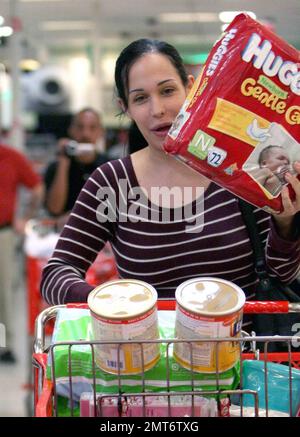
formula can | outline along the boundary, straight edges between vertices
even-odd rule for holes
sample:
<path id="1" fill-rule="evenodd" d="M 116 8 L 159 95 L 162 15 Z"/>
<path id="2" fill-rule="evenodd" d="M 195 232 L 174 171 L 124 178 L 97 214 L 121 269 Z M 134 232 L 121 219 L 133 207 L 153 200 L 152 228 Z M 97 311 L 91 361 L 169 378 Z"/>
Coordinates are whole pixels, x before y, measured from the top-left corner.
<path id="1" fill-rule="evenodd" d="M 200 339 L 204 337 L 209 338 L 239 337 L 241 333 L 243 309 L 245 298 L 244 292 L 236 285 L 228 281 L 210 277 L 190 279 L 182 284 L 176 289 L 176 339 L 191 340 Z M 185 368 L 204 373 L 223 372 L 233 367 L 240 358 L 239 342 L 223 342 L 215 343 L 211 341 L 189 343 L 185 341 L 174 344 L 174 359 Z"/>
<path id="2" fill-rule="evenodd" d="M 115 343 L 109 344 L 100 343 L 95 346 L 95 359 L 98 366 L 103 370 L 110 373 L 126 375 L 137 374 L 150 369 L 156 364 L 160 356 L 159 343 L 142 343 L 148 340 L 154 340 L 159 338 L 157 310 L 157 291 L 150 285 L 142 281 L 129 279 L 112 281 L 101 285 L 92 291 L 88 298 L 88 303 L 91 313 L 94 339 L 99 341 L 110 340 Z M 132 342 L 120 345 L 119 340 Z"/>

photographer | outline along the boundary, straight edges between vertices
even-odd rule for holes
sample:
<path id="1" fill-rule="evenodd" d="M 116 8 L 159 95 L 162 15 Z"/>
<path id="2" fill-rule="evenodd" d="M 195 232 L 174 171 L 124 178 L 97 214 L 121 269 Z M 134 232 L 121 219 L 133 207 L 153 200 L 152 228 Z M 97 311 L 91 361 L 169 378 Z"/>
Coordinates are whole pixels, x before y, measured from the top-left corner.
<path id="1" fill-rule="evenodd" d="M 66 216 L 73 206 L 82 187 L 92 172 L 99 166 L 108 160 L 107 156 L 97 150 L 97 145 L 104 137 L 104 130 L 102 126 L 99 114 L 91 108 L 85 108 L 75 115 L 71 123 L 69 130 L 70 138 L 63 138 L 58 141 L 58 157 L 56 161 L 51 163 L 46 170 L 45 175 L 46 194 L 45 205 L 49 213 L 54 216 Z"/>

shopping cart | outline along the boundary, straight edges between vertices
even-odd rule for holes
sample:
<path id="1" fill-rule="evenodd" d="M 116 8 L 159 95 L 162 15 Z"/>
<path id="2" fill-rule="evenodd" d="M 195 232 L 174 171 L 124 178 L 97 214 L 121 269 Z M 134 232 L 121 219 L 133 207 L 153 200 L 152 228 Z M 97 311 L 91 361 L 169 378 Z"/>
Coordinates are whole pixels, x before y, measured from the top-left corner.
<path id="1" fill-rule="evenodd" d="M 81 341 L 60 342 L 46 347 L 45 342 L 45 329 L 48 321 L 56 317 L 60 309 L 88 309 L 87 304 L 69 304 L 51 307 L 43 311 L 36 320 L 33 362 L 35 388 L 34 395 L 34 413 L 36 417 L 53 416 L 59 416 L 57 381 L 55 370 L 55 349 L 67 345 L 67 356 L 69 373 L 67 379 L 69 391 L 68 408 L 70 417 L 75 415 L 75 402 L 73 398 L 76 381 L 73 377 L 72 358 L 72 349 L 77 346 L 89 346 L 92 359 L 92 391 L 87 395 L 88 399 L 89 411 L 87 415 L 96 416 L 138 416 L 147 417 L 150 410 L 153 417 L 153 408 L 149 410 L 149 404 L 160 405 L 156 411 L 157 415 L 171 416 L 201 416 L 203 412 L 203 399 L 207 401 L 205 405 L 205 415 L 214 416 L 224 416 L 233 415 L 244 416 L 249 414 L 255 416 L 264 415 L 268 416 L 274 414 L 270 405 L 270 389 L 274 382 L 270 363 L 286 363 L 279 368 L 284 370 L 284 377 L 280 373 L 278 381 L 282 384 L 278 387 L 281 399 L 285 394 L 287 405 L 287 412 L 275 414 L 294 416 L 299 415 L 300 399 L 300 385 L 299 380 L 300 370 L 300 352 L 292 352 L 292 344 L 299 342 L 300 347 L 300 337 L 257 337 L 255 333 L 245 334 L 239 338 L 234 337 L 222 338 L 201 338 L 201 342 L 212 342 L 216 345 L 217 351 L 222 342 L 238 342 L 240 357 L 239 386 L 232 389 L 224 389 L 221 374 L 218 370 L 218 353 L 216 362 L 217 366 L 215 377 L 215 389 L 211 390 L 200 389 L 197 385 L 197 373 L 193 371 L 193 344 L 200 340 L 186 340 L 191 351 L 190 389 L 179 392 L 174 392 L 170 379 L 170 352 L 173 344 L 182 341 L 177 339 L 151 340 L 140 343 L 142 361 L 143 363 L 143 344 L 156 342 L 166 347 L 166 376 L 165 388 L 159 392 L 151 393 L 147 390 L 147 379 L 146 372 L 142 369 L 140 374 L 139 391 L 135 392 L 125 391 L 120 369 L 116 372 L 117 388 L 114 394 L 101 393 L 97 390 L 95 354 L 95 347 L 102 344 L 113 343 L 109 341 Z M 283 301 L 269 302 L 262 302 L 252 301 L 245 304 L 244 313 L 282 313 L 295 312 L 300 313 L 300 304 L 291 303 Z M 259 387 L 257 384 L 258 373 L 253 374 L 256 386 L 247 388 L 245 384 L 245 371 L 246 363 L 258 363 L 263 377 Z M 268 352 L 269 344 L 275 341 L 287 344 L 287 352 L 273 353 Z M 175 301 L 158 301 L 158 310 L 175 310 Z M 131 343 L 130 341 L 119 341 L 118 346 L 118 362 L 121 348 Z M 47 376 L 47 363 L 51 362 L 51 377 Z M 256 341 L 265 346 L 261 351 L 256 350 Z M 191 404 L 182 408 L 183 399 Z M 260 408 L 263 387 L 263 410 Z M 237 407 L 230 406 L 231 402 L 236 402 Z M 249 403 L 243 401 L 247 398 Z"/>

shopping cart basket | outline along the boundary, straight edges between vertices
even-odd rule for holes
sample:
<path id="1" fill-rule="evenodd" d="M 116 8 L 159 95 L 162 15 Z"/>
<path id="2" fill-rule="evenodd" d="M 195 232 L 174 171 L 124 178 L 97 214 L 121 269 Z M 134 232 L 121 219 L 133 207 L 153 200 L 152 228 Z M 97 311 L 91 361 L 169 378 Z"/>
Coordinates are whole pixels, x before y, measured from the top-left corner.
<path id="1" fill-rule="evenodd" d="M 218 370 L 218 364 L 215 376 L 215 389 L 211 390 L 200 389 L 197 385 L 197 374 L 193 370 L 193 344 L 200 340 L 186 340 L 191 349 L 190 389 L 178 393 L 174 392 L 170 380 L 170 369 L 169 365 L 170 349 L 174 343 L 182 340 L 173 339 L 159 340 L 150 340 L 144 343 L 154 342 L 164 344 L 166 348 L 166 368 L 167 376 L 164 390 L 153 393 L 147 392 L 146 373 L 143 368 L 140 375 L 139 392 L 124 391 L 124 385 L 118 368 L 116 394 L 99 393 L 96 382 L 95 345 L 113 343 L 109 341 L 82 341 L 61 342 L 45 347 L 45 328 L 48 321 L 56 317 L 59 310 L 64 308 L 71 309 L 77 308 L 88 309 L 87 304 L 68 304 L 48 308 L 39 315 L 36 321 L 33 359 L 35 388 L 34 405 L 35 416 L 58 416 L 58 395 L 54 356 L 56 347 L 67 346 L 67 350 L 69 374 L 67 379 L 69 391 L 69 415 L 73 417 L 75 410 L 75 401 L 73 397 L 76 382 L 72 374 L 72 349 L 78 345 L 82 347 L 89 346 L 92 357 L 92 392 L 87 395 L 90 408 L 89 415 L 98 416 L 105 416 L 114 414 L 118 416 L 134 415 L 148 417 L 150 398 L 160 405 L 160 414 L 163 410 L 165 416 L 201 416 L 201 407 L 204 398 L 209 399 L 209 410 L 206 402 L 205 407 L 210 416 L 220 415 L 224 416 L 229 415 L 229 398 L 237 400 L 238 407 L 234 410 L 240 416 L 244 416 L 249 409 L 246 405 L 251 405 L 251 415 L 258 416 L 262 414 L 259 403 L 261 387 L 247 388 L 244 383 L 246 363 L 261 363 L 260 370 L 263 374 L 262 381 L 264 394 L 263 398 L 263 414 L 268 416 L 273 412 L 269 405 L 269 390 L 274 375 L 268 376 L 273 371 L 270 367 L 270 363 L 287 363 L 283 367 L 285 376 L 280 375 L 280 381 L 284 383 L 284 387 L 279 387 L 280 395 L 286 394 L 288 405 L 288 415 L 294 416 L 299 414 L 298 409 L 300 405 L 300 390 L 298 378 L 300 374 L 300 352 L 292 352 L 291 348 L 292 342 L 300 342 L 295 336 L 285 337 L 280 336 L 270 337 L 258 337 L 253 334 L 238 338 L 234 337 L 222 338 L 201 338 L 201 342 L 212 342 L 218 346 L 222 342 L 238 342 L 240 346 L 240 365 L 239 386 L 232 389 L 224 389 L 221 374 Z M 300 312 L 300 305 L 283 301 L 269 302 L 260 302 L 252 301 L 245 304 L 244 313 L 277 313 Z M 268 353 L 268 345 L 274 341 L 287 343 L 287 352 L 275 353 Z M 158 310 L 174 310 L 176 304 L 172 301 L 158 301 Z M 189 410 L 178 408 L 178 402 L 182 404 L 183 399 L 190 402 Z M 51 360 L 52 378 L 47 377 L 47 363 Z M 265 346 L 263 351 L 256 350 L 256 341 Z M 118 343 L 119 350 L 131 341 L 120 341 Z M 139 345 L 143 351 L 143 342 Z M 248 403 L 243 402 L 247 397 Z M 248 352 L 244 352 L 246 346 Z M 293 372 L 297 372 L 296 378 Z"/>

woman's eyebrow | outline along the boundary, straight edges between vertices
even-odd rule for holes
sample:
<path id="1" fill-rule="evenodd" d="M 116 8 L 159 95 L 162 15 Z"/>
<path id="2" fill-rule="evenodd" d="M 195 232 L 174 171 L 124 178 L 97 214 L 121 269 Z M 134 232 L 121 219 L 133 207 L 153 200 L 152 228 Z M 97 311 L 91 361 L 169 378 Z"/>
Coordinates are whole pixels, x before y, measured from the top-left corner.
<path id="1" fill-rule="evenodd" d="M 142 88 L 140 88 L 138 89 L 129 90 L 129 94 L 135 92 L 140 92 L 145 90 Z"/>
<path id="2" fill-rule="evenodd" d="M 170 81 L 174 81 L 174 79 L 170 78 L 171 79 L 166 79 L 158 83 L 158 85 L 161 85 L 165 83 Z"/>
<path id="3" fill-rule="evenodd" d="M 162 81 L 158 82 L 157 86 L 158 85 L 159 86 L 165 84 L 165 83 L 170 81 L 174 81 L 174 79 L 170 78 L 171 79 L 166 79 Z M 135 92 L 141 92 L 145 90 L 142 88 L 138 88 L 136 89 L 129 90 L 129 94 Z"/>

